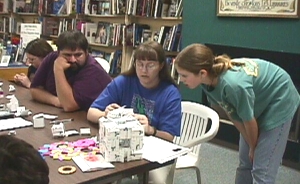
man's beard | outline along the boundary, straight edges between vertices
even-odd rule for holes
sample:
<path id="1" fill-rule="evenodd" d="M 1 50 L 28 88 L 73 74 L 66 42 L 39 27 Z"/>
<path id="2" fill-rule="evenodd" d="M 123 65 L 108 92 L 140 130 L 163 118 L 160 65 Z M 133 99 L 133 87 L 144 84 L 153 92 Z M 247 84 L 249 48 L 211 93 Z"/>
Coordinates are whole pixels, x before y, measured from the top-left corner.
<path id="1" fill-rule="evenodd" d="M 81 66 L 76 62 L 74 63 L 69 63 L 71 64 L 70 69 L 70 70 L 75 71 L 77 71 L 81 69 L 83 67 Z"/>

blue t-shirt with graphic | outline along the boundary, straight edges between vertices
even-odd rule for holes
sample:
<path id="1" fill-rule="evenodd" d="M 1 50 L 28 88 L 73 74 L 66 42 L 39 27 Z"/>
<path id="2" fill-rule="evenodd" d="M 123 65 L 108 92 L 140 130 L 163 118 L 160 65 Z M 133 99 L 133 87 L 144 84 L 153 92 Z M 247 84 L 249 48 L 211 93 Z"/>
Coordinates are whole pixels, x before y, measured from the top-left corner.
<path id="1" fill-rule="evenodd" d="M 270 130 L 292 119 L 292 118 L 300 103 L 300 96 L 291 79 L 287 72 L 278 66 L 270 62 L 260 59 L 241 58 L 237 59 L 233 59 L 234 62 L 242 62 L 245 64 L 241 66 L 235 66 L 231 69 L 223 73 L 219 78 L 218 84 L 212 91 L 207 89 L 207 85 L 202 85 L 203 89 L 207 95 L 210 102 L 221 106 L 233 120 L 243 123 L 249 121 L 254 118 L 256 118 L 258 125 L 261 130 Z"/>
<path id="2" fill-rule="evenodd" d="M 181 116 L 181 96 L 177 87 L 170 83 L 162 81 L 160 83 L 156 88 L 152 89 L 148 89 L 143 87 L 136 76 L 128 76 L 120 75 L 114 79 L 92 104 L 91 107 L 99 109 L 103 112 L 107 106 L 112 103 L 115 103 L 121 106 L 125 106 L 128 108 L 133 108 L 135 114 L 136 113 L 146 115 L 151 125 L 155 127 L 159 130 L 167 132 L 174 136 L 180 136 Z"/>

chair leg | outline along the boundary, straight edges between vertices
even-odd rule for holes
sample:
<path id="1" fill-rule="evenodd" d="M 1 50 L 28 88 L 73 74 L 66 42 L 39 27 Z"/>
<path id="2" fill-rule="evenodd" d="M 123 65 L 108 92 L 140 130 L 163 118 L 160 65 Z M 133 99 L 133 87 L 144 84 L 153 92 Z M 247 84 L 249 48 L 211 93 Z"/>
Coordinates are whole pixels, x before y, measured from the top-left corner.
<path id="1" fill-rule="evenodd" d="M 195 167 L 197 178 L 197 184 L 201 184 L 201 180 L 200 169 L 197 167 Z"/>

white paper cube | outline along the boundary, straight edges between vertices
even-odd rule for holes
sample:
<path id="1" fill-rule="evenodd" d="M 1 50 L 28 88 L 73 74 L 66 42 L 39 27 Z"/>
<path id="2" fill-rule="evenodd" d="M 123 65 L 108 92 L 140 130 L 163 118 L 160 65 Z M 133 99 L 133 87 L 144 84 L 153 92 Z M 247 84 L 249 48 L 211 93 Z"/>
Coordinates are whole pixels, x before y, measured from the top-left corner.
<path id="1" fill-rule="evenodd" d="M 133 154 L 132 155 L 133 151 L 141 150 L 143 146 L 144 129 L 140 122 L 135 119 L 132 115 L 134 110 L 130 109 L 119 108 L 108 113 L 109 114 L 107 118 L 103 117 L 99 119 L 99 147 L 101 151 L 104 155 L 105 160 L 109 162 L 122 162 L 142 159 L 142 154 Z"/>

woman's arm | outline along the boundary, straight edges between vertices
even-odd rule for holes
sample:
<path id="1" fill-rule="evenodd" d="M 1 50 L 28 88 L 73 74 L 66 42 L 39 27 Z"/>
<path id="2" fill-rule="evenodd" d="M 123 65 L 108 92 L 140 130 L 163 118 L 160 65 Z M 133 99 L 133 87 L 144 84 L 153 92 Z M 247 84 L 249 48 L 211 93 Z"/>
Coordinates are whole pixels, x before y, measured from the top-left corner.
<path id="1" fill-rule="evenodd" d="M 139 114 L 135 114 L 136 119 L 144 126 L 144 131 L 145 135 L 150 135 L 158 137 L 168 141 L 172 142 L 174 138 L 174 136 L 167 132 L 166 131 L 158 130 L 154 127 L 149 124 L 148 118 L 144 115 Z"/>
<path id="2" fill-rule="evenodd" d="M 244 125 L 247 136 L 249 140 L 248 141 L 249 146 L 254 149 L 256 147 L 259 133 L 258 126 L 258 125 L 255 118 L 253 118 L 253 119 L 247 122 L 244 122 Z"/>
<path id="3" fill-rule="evenodd" d="M 96 108 L 91 107 L 91 109 L 90 107 L 87 114 L 87 118 L 90 122 L 97 123 L 98 123 L 99 118 L 103 117 L 104 115 L 105 117 L 105 111 L 102 111 Z"/>
<path id="4" fill-rule="evenodd" d="M 249 153 L 249 157 L 251 161 L 253 160 L 254 152 L 255 149 L 257 144 L 259 132 L 257 122 L 255 118 L 253 118 L 253 119 L 247 122 L 242 123 L 238 122 L 232 121 L 245 140 L 249 147 L 250 148 Z"/>
<path id="5" fill-rule="evenodd" d="M 107 115 L 108 112 L 118 108 L 120 108 L 120 106 L 118 104 L 114 103 L 109 105 L 105 108 L 105 111 L 101 111 L 100 109 L 96 108 L 90 107 L 87 114 L 87 119 L 90 121 L 94 123 L 98 123 L 98 120 L 102 117 L 108 116 Z"/>

